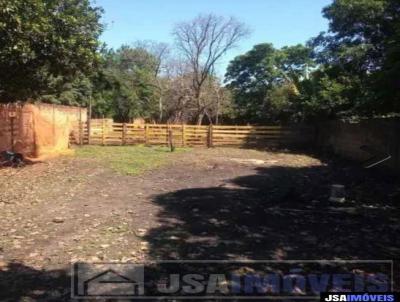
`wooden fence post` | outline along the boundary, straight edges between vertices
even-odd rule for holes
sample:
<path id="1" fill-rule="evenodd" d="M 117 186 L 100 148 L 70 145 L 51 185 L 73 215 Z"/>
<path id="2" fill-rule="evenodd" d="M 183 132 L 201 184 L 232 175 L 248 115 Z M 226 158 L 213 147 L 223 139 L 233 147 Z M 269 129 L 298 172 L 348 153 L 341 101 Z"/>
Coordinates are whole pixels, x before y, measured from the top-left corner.
<path id="1" fill-rule="evenodd" d="M 92 97 L 89 98 L 89 103 L 87 111 L 87 134 L 88 132 L 87 144 L 90 145 L 91 141 L 91 125 L 92 107 Z"/>
<path id="2" fill-rule="evenodd" d="M 186 142 L 186 138 L 185 135 L 186 137 L 185 128 L 186 128 L 184 124 L 182 126 L 182 147 L 185 147 Z"/>
<path id="3" fill-rule="evenodd" d="M 208 146 L 209 148 L 213 147 L 213 128 L 212 124 L 209 125 L 208 134 Z"/>
<path id="4" fill-rule="evenodd" d="M 122 145 L 126 145 L 126 136 L 127 128 L 126 123 L 123 123 L 122 134 Z"/>
<path id="5" fill-rule="evenodd" d="M 166 126 L 166 143 L 168 147 L 169 145 L 169 132 L 170 126 L 168 123 Z"/>
<path id="6" fill-rule="evenodd" d="M 148 126 L 149 125 L 145 124 L 145 145 L 149 144 L 148 143 Z"/>
<path id="7" fill-rule="evenodd" d="M 105 121 L 103 117 L 102 122 L 102 144 L 104 147 L 105 143 Z"/>
<path id="8" fill-rule="evenodd" d="M 91 141 L 91 119 L 89 118 L 88 117 L 87 124 L 88 141 L 87 144 L 90 145 Z"/>
<path id="9" fill-rule="evenodd" d="M 170 150 L 172 153 L 175 149 L 173 142 L 173 131 L 171 127 L 169 125 L 168 127 L 168 142 L 170 149 Z"/>
<path id="10" fill-rule="evenodd" d="M 83 145 L 83 122 L 81 121 L 79 121 L 79 145 Z"/>

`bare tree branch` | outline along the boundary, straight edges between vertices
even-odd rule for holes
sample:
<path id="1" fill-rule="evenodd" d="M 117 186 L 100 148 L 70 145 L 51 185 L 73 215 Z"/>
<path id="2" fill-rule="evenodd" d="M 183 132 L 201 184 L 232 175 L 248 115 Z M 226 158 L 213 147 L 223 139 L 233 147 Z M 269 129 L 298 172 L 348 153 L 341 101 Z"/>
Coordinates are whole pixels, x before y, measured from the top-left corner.
<path id="1" fill-rule="evenodd" d="M 225 18 L 211 14 L 206 15 L 200 15 L 191 21 L 181 23 L 176 25 L 173 34 L 175 38 L 178 49 L 187 60 L 191 68 L 192 80 L 192 87 L 196 100 L 198 108 L 198 123 L 200 123 L 204 115 L 207 110 L 203 103 L 201 95 L 203 86 L 205 82 L 212 74 L 216 64 L 230 49 L 234 48 L 240 40 L 249 34 L 249 31 L 244 24 L 232 17 L 227 20 Z"/>

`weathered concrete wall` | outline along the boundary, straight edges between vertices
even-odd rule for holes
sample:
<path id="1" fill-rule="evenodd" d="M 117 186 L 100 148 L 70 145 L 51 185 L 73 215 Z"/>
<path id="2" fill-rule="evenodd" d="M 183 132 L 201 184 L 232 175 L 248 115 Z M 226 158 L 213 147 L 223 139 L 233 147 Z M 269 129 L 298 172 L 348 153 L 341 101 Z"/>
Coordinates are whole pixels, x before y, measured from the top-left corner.
<path id="1" fill-rule="evenodd" d="M 80 121 L 85 122 L 87 118 L 87 113 L 85 108 L 45 104 L 5 104 L 0 106 L 0 151 L 5 150 L 13 150 L 30 157 L 42 157 L 62 153 L 68 149 L 69 139 L 69 135 L 73 127 Z"/>
<path id="2" fill-rule="evenodd" d="M 339 121 L 334 121 L 321 124 L 318 126 L 317 139 L 317 146 L 328 149 L 341 156 L 350 159 L 358 161 L 363 161 L 368 160 L 372 156 L 367 152 L 359 148 L 362 146 L 367 146 L 372 149 L 380 151 L 379 153 L 392 155 L 391 159 L 379 165 L 396 172 L 400 172 L 400 118 L 380 118 L 365 120 L 355 123 Z"/>

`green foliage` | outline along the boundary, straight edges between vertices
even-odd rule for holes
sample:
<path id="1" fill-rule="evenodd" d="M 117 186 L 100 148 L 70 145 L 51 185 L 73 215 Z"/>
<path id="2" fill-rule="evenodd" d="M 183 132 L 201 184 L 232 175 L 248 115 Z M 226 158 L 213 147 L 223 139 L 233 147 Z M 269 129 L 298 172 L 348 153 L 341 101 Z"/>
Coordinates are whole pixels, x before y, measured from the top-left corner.
<path id="1" fill-rule="evenodd" d="M 97 51 L 99 44 L 98 38 L 103 28 L 99 22 L 101 9 L 92 7 L 89 0 L 54 0 L 50 1 L 32 0 L 0 1 L 0 97 L 1 101 L 25 100 L 30 98 L 39 99 L 44 95 L 48 101 L 56 100 L 63 103 L 77 103 L 82 101 L 82 86 L 88 85 L 86 77 L 92 72 L 98 59 Z M 82 83 L 78 83 L 78 79 L 82 79 Z"/>
<path id="2" fill-rule="evenodd" d="M 340 82 L 350 88 L 351 92 L 343 95 L 341 101 L 349 104 L 354 115 L 369 115 L 400 111 L 399 77 L 400 73 L 400 2 L 393 0 L 337 0 L 323 10 L 324 16 L 330 20 L 329 33 L 324 33 L 310 41 L 310 45 L 314 46 L 318 63 L 322 64 L 324 69 L 330 70 L 327 76 L 331 81 Z M 346 78 L 345 83 L 340 79 Z"/>
<path id="3" fill-rule="evenodd" d="M 400 111 L 400 2 L 395 0 L 337 0 L 323 10 L 323 14 L 329 21 L 329 33 L 322 33 L 309 41 L 307 48 L 301 45 L 286 47 L 279 50 L 273 48 L 271 44 L 256 45 L 251 51 L 234 59 L 230 64 L 225 78 L 233 92 L 238 115 L 242 120 L 260 122 L 274 121 L 278 122 L 321 119 L 354 116 L 367 116 Z"/>
<path id="4" fill-rule="evenodd" d="M 94 78 L 94 102 L 93 112 L 95 116 L 105 116 L 112 117 L 117 121 L 127 122 L 136 117 L 141 117 L 150 119 L 158 115 L 157 106 L 158 91 L 155 83 L 156 77 L 155 70 L 157 62 L 155 57 L 144 49 L 140 48 L 132 48 L 127 46 L 123 46 L 116 51 L 111 50 L 104 54 L 104 60 L 102 68 Z"/>
<path id="5" fill-rule="evenodd" d="M 81 105 L 86 105 L 88 101 L 92 94 L 92 83 L 90 79 L 79 72 L 71 81 L 66 82 L 62 76 L 54 77 L 50 77 L 48 80 L 48 86 L 46 90 L 40 97 L 41 101 L 50 103 L 68 105 L 72 105 L 76 106 Z"/>
<path id="6" fill-rule="evenodd" d="M 283 85 L 275 86 L 269 91 L 268 91 L 266 99 L 269 100 L 269 106 L 268 110 L 270 114 L 269 113 L 269 118 L 274 121 L 285 122 L 296 121 L 301 119 L 301 113 L 297 112 L 299 100 L 297 96 L 297 88 L 290 84 L 285 84 Z"/>
<path id="7" fill-rule="evenodd" d="M 311 50 L 305 46 L 299 45 L 280 49 L 276 49 L 270 44 L 261 44 L 256 46 L 247 53 L 234 59 L 227 68 L 226 79 L 228 83 L 228 87 L 232 90 L 239 118 L 245 121 L 257 122 L 285 120 L 297 115 L 293 102 L 296 102 L 300 83 L 308 76 L 309 70 L 313 65 L 310 55 Z"/>

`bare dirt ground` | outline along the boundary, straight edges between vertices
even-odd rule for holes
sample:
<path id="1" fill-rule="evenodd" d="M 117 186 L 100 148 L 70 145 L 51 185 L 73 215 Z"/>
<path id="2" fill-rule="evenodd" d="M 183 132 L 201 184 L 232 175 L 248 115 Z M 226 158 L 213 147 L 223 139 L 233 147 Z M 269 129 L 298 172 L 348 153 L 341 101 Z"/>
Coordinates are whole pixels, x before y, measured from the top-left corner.
<path id="1" fill-rule="evenodd" d="M 217 149 L 195 149 L 189 152 L 176 154 L 169 165 L 135 176 L 123 176 L 101 166 L 94 160 L 69 157 L 28 166 L 21 169 L 0 169 L 0 300 L 20 301 L 60 301 L 69 297 L 69 266 L 71 261 L 97 262 L 102 261 L 143 261 L 155 259 L 394 259 L 400 255 L 400 240 L 398 234 L 400 227 L 400 190 L 398 180 L 390 176 L 383 176 L 375 171 L 366 171 L 349 163 L 323 162 L 316 158 L 300 154 L 223 148 Z M 330 186 L 336 183 L 346 185 L 346 202 L 342 204 L 329 202 Z"/>

